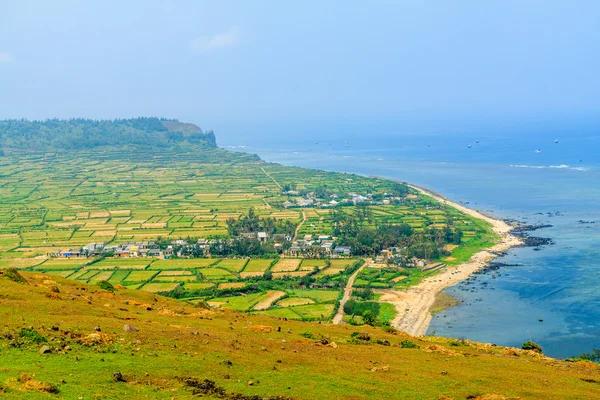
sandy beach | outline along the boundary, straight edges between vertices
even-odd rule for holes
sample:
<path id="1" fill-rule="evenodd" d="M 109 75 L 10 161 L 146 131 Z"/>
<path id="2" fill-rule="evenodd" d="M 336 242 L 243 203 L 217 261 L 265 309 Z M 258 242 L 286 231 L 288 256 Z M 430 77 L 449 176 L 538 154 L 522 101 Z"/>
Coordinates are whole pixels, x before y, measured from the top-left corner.
<path id="1" fill-rule="evenodd" d="M 471 209 L 450 201 L 434 193 L 422 188 L 410 186 L 414 189 L 476 218 L 483 219 L 491 224 L 494 231 L 501 236 L 500 241 L 492 247 L 474 254 L 468 262 L 449 268 L 434 276 L 425 279 L 419 284 L 404 291 L 388 290 L 381 291 L 384 293 L 380 300 L 394 305 L 397 311 L 397 316 L 391 323 L 395 328 L 416 336 L 421 336 L 425 334 L 432 318 L 430 311 L 436 297 L 442 290 L 468 278 L 473 273 L 483 268 L 500 253 L 521 244 L 521 240 L 510 234 L 511 226 L 501 220 L 491 218 Z"/>

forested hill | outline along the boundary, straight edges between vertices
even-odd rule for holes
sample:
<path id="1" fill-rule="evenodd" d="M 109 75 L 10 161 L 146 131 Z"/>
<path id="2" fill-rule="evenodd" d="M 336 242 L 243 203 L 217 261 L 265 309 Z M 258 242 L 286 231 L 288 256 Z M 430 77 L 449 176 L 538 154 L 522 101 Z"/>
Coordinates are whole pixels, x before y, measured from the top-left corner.
<path id="1" fill-rule="evenodd" d="M 53 119 L 41 121 L 17 120 L 6 120 L 0 121 L 0 149 L 22 150 L 53 151 L 85 149 L 104 147 L 135 147 L 154 148 L 193 147 L 210 149 L 216 147 L 216 140 L 213 131 L 204 132 L 194 124 L 182 123 L 177 120 L 176 119 L 142 118 L 107 120 L 75 119 L 63 120 Z"/>

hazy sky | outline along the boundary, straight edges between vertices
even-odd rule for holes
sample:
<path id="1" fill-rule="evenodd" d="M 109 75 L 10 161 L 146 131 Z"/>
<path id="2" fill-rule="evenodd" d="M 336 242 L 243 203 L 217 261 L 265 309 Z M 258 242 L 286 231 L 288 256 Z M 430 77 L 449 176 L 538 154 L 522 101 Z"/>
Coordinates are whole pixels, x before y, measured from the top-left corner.
<path id="1" fill-rule="evenodd" d="M 422 0 L 406 1 L 120 1 L 0 0 L 0 118 L 92 117 L 105 118 L 150 115 L 175 117 L 198 122 L 249 121 L 390 120 L 407 117 L 459 116 L 469 118 L 510 115 L 592 115 L 600 110 L 600 1 L 505 0 L 499 1 Z"/>

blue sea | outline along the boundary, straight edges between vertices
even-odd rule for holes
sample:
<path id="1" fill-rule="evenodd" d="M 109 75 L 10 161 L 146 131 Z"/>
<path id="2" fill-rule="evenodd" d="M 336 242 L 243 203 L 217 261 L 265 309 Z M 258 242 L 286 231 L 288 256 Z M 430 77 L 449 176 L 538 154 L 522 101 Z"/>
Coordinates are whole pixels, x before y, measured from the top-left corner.
<path id="1" fill-rule="evenodd" d="M 289 165 L 394 178 L 430 188 L 455 201 L 469 202 L 469 206 L 497 217 L 514 219 L 531 224 L 552 224 L 551 228 L 537 230 L 534 235 L 552 238 L 556 243 L 536 251 L 531 248 L 515 248 L 497 261 L 512 265 L 476 274 L 470 279 L 446 290 L 449 294 L 461 300 L 459 305 L 434 316 L 427 333 L 518 347 L 530 339 L 540 344 L 547 355 L 563 358 L 600 348 L 600 130 L 595 126 L 554 126 L 529 124 L 525 127 L 514 124 L 498 128 L 453 129 L 448 133 L 442 126 L 431 130 L 397 126 L 393 123 L 377 126 L 369 124 L 328 123 L 324 124 L 259 125 L 215 127 L 221 146 L 234 150 L 259 154 L 264 160 Z"/>

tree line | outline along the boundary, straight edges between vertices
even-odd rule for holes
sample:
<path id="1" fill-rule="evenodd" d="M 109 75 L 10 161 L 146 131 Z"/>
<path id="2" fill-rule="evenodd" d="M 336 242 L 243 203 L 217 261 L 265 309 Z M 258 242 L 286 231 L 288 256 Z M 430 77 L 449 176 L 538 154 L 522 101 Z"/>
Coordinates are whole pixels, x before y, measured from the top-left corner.
<path id="1" fill-rule="evenodd" d="M 204 148 L 216 148 L 216 138 L 212 131 L 204 132 L 193 124 L 185 124 L 173 119 L 164 119 L 153 117 L 140 117 L 142 118 L 108 120 L 74 119 L 63 120 L 51 119 L 41 121 L 19 120 L 0 120 L 0 147 L 20 150 L 53 151 L 87 149 L 102 147 L 117 147 L 130 146 L 154 148 L 163 147 L 187 146 L 191 145 Z"/>

